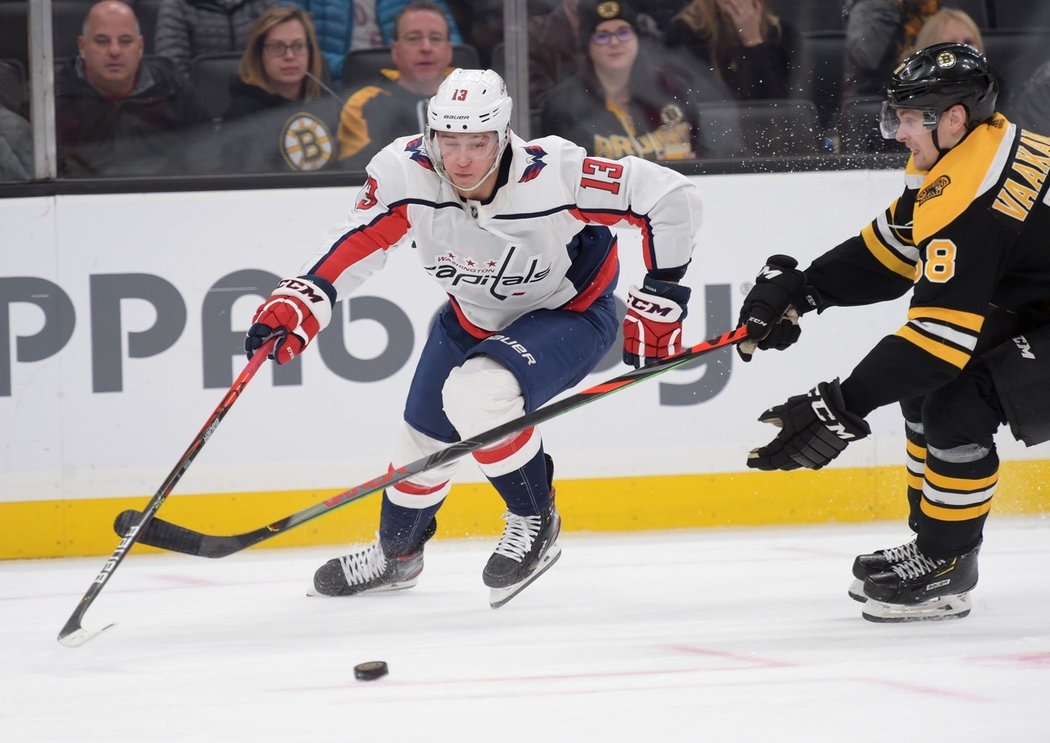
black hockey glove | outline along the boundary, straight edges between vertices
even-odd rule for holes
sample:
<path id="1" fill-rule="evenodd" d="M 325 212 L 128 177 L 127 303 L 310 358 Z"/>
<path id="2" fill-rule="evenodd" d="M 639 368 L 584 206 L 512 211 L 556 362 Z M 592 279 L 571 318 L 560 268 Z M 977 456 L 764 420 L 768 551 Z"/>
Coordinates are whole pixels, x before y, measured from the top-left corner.
<path id="1" fill-rule="evenodd" d="M 748 363 L 756 349 L 769 349 L 784 350 L 797 341 L 802 331 L 797 322 L 798 316 L 818 307 L 820 303 L 819 294 L 814 287 L 807 285 L 804 272 L 797 269 L 797 261 L 790 256 L 775 255 L 768 258 L 766 264 L 757 276 L 755 284 L 744 299 L 738 322 L 747 326 L 748 339 L 735 347 L 742 360 Z"/>
<path id="2" fill-rule="evenodd" d="M 806 394 L 791 397 L 784 403 L 767 410 L 759 417 L 760 421 L 783 427 L 782 431 L 767 445 L 750 452 L 747 462 L 749 468 L 764 470 L 792 470 L 801 467 L 820 469 L 837 457 L 850 442 L 863 438 L 870 434 L 870 428 L 863 419 L 846 411 L 838 379 L 828 382 L 823 382 Z"/>

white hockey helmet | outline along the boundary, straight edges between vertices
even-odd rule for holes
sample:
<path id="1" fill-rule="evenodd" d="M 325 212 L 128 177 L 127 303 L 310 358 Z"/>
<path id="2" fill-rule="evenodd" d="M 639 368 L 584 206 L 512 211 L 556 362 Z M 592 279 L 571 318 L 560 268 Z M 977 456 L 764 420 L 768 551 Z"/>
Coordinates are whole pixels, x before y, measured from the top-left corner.
<path id="1" fill-rule="evenodd" d="M 435 95 L 430 100 L 427 112 L 427 143 L 434 157 L 434 164 L 440 174 L 445 175 L 436 138 L 438 132 L 460 133 L 471 132 L 496 132 L 498 139 L 496 162 L 498 163 L 509 140 L 511 112 L 513 103 L 507 92 L 505 83 L 501 76 L 492 70 L 468 69 L 457 68 L 444 79 Z"/>

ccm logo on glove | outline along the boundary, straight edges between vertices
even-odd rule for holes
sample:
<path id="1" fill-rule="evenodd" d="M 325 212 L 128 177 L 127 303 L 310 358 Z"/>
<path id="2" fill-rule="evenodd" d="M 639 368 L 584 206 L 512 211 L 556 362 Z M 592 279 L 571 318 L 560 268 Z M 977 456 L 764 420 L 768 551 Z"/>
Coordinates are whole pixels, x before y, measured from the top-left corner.
<path id="1" fill-rule="evenodd" d="M 627 299 L 628 310 L 623 322 L 624 348 L 623 361 L 636 368 L 681 352 L 682 320 L 688 315 L 686 306 L 691 294 L 691 289 L 671 282 L 661 281 L 647 276 L 641 288 L 634 286 L 629 287 Z"/>
<path id="2" fill-rule="evenodd" d="M 269 356 L 279 364 L 287 363 L 297 356 L 330 321 L 337 292 L 328 281 L 317 276 L 304 276 L 281 280 L 270 297 L 257 309 L 245 340 L 245 351 L 249 358 L 265 343 L 276 335 L 280 338 Z"/>

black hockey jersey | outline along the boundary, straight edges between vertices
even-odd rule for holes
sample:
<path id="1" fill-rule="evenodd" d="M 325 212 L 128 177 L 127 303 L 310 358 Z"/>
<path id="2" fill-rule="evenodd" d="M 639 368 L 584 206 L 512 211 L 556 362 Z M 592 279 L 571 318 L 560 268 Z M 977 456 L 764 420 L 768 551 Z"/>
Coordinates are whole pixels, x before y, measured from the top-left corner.
<path id="1" fill-rule="evenodd" d="M 975 353 L 990 306 L 1018 312 L 1034 306 L 1050 307 L 1050 204 L 1046 186 L 1050 169 L 1050 137 L 1017 128 L 998 113 L 990 122 L 978 126 L 925 173 L 917 170 L 909 160 L 903 194 L 857 235 L 820 257 L 805 272 L 822 296 L 822 307 L 862 305 L 892 299 L 913 290 L 907 321 L 896 333 L 881 340 L 842 384 L 848 409 L 862 416 L 885 404 L 930 392 L 956 377 Z"/>

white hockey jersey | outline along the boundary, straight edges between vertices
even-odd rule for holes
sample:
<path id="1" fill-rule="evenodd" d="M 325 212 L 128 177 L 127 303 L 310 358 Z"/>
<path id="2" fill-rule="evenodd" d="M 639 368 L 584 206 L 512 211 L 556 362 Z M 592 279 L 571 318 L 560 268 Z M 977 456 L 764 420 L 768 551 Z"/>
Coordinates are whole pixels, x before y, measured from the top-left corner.
<path id="1" fill-rule="evenodd" d="M 556 136 L 526 142 L 513 134 L 502 161 L 496 190 L 487 202 L 465 200 L 435 172 L 422 135 L 398 138 L 374 157 L 367 167 L 368 180 L 359 194 L 347 224 L 330 233 L 319 253 L 304 266 L 302 273 L 323 277 L 335 287 L 338 299 L 344 299 L 385 263 L 389 250 L 410 239 L 425 270 L 447 291 L 461 325 L 478 339 L 503 329 L 521 316 L 538 308 L 583 311 L 615 281 L 618 271 L 616 241 L 606 226 L 625 221 L 641 230 L 646 269 L 684 270 L 690 259 L 701 220 L 701 203 L 694 185 L 674 171 L 631 156 L 617 161 L 588 157 L 582 148 Z"/>

